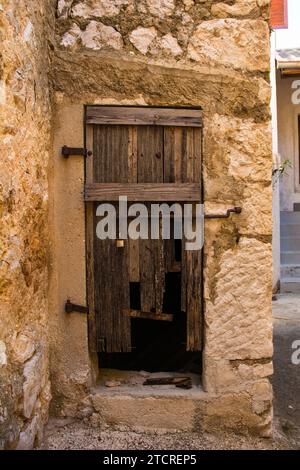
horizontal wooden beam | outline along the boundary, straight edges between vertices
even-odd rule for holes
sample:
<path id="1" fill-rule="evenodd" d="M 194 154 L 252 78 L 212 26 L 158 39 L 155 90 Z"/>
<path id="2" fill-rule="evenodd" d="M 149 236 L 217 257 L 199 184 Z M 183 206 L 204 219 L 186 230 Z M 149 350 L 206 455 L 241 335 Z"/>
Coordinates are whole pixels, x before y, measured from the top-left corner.
<path id="1" fill-rule="evenodd" d="M 160 183 L 156 184 L 152 183 L 142 183 L 138 184 L 128 183 L 96 183 L 86 185 L 84 197 L 86 202 L 99 201 L 118 201 L 120 196 L 127 196 L 128 201 L 137 202 L 200 202 L 201 196 L 200 187 L 198 183 L 181 183 L 169 184 Z"/>
<path id="2" fill-rule="evenodd" d="M 86 110 L 86 123 L 89 124 L 114 125 L 128 125 L 132 126 L 143 125 L 153 125 L 179 127 L 202 127 L 202 113 L 200 109 L 163 108 L 139 107 L 122 107 L 100 106 L 88 106 Z"/>
<path id="3" fill-rule="evenodd" d="M 172 322 L 174 318 L 175 317 L 171 314 L 158 314 L 151 312 L 144 312 L 136 310 L 123 310 L 123 314 L 131 318 L 138 318 L 150 320 L 161 321 L 167 321 Z"/>

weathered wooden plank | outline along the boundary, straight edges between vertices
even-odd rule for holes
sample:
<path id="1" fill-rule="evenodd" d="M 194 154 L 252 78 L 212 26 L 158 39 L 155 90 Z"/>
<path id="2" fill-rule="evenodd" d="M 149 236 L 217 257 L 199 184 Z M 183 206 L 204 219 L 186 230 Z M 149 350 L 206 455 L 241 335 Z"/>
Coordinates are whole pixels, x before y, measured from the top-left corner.
<path id="1" fill-rule="evenodd" d="M 187 312 L 186 292 L 187 288 L 187 280 L 186 271 L 187 267 L 186 256 L 185 244 L 186 240 L 185 241 L 184 235 L 182 239 L 181 254 L 181 311 L 186 312 Z"/>
<path id="2" fill-rule="evenodd" d="M 187 322 L 187 351 L 197 351 L 201 350 L 202 344 L 202 313 L 201 309 L 202 293 L 202 277 L 201 254 L 201 250 L 197 251 L 186 251 L 186 300 Z"/>
<path id="3" fill-rule="evenodd" d="M 93 203 L 86 203 L 86 258 L 87 292 L 87 300 L 89 312 L 88 319 L 88 326 L 89 348 L 90 352 L 93 353 L 97 352 L 97 339 L 96 316 L 95 304 L 94 277 L 94 218 Z M 85 160 L 86 166 L 86 181 L 92 184 L 93 178 L 93 153 Z M 86 135 L 86 147 L 89 149 L 93 149 L 93 126 L 87 126 Z"/>
<path id="4" fill-rule="evenodd" d="M 163 308 L 163 300 L 165 285 L 165 275 L 163 245 L 163 239 L 155 240 L 150 238 L 147 240 L 140 240 L 140 269 L 141 291 L 141 307 L 142 311 L 149 312 L 161 313 Z M 163 167 L 164 137 L 163 128 L 150 126 L 138 127 L 138 183 L 153 193 L 154 185 L 161 183 L 159 193 L 159 201 L 161 197 L 163 190 L 166 189 L 163 183 Z M 138 200 L 144 201 L 143 197 Z M 153 198 L 147 200 L 153 201 Z"/>
<path id="5" fill-rule="evenodd" d="M 169 184 L 163 183 L 148 183 L 127 184 L 129 183 L 102 183 L 86 184 L 84 197 L 86 201 L 118 201 L 120 196 L 127 196 L 129 202 L 199 202 L 201 197 L 200 187 L 199 183 L 173 183 Z"/>
<path id="6" fill-rule="evenodd" d="M 182 149 L 181 148 L 181 142 L 182 128 L 169 127 L 164 129 L 164 183 L 167 184 L 174 183 L 180 184 L 181 180 L 180 174 L 181 156 Z M 174 225 L 174 220 L 170 220 L 170 226 L 171 236 L 170 240 L 164 240 L 166 272 L 176 272 L 180 271 L 180 263 L 176 263 L 175 254 Z M 181 201 L 177 197 L 176 202 Z"/>
<path id="7" fill-rule="evenodd" d="M 128 269 L 127 257 L 128 243 L 124 242 L 124 248 L 119 249 L 115 240 L 100 240 L 94 236 L 94 269 L 95 303 L 96 310 L 98 350 L 104 352 L 131 352 L 131 345 L 130 320 L 122 315 L 122 309 L 130 307 Z M 113 183 L 120 181 L 127 184 L 128 178 L 128 128 L 123 126 L 107 127 L 95 126 L 94 133 L 94 159 L 93 163 L 94 181 L 101 183 Z M 98 221 L 95 215 L 98 203 L 94 203 L 94 235 L 96 231 L 96 225 Z"/>
<path id="8" fill-rule="evenodd" d="M 128 127 L 124 126 L 94 126 L 94 183 L 128 183 Z"/>
<path id="9" fill-rule="evenodd" d="M 186 240 L 183 240 L 182 247 L 182 310 L 187 312 L 187 351 L 197 351 L 201 350 L 202 344 L 202 333 L 201 329 L 202 323 L 202 250 L 188 251 L 185 248 Z M 182 162 L 181 169 L 182 181 L 198 184 L 201 194 L 201 131 L 189 128 L 183 129 L 182 150 Z M 201 202 L 202 193 L 198 201 Z"/>
<path id="10" fill-rule="evenodd" d="M 94 106 L 88 106 L 86 113 L 86 124 L 116 125 L 150 126 L 157 126 L 202 127 L 202 113 L 200 109 L 161 108 L 141 107 L 128 107 Z"/>
<path id="11" fill-rule="evenodd" d="M 131 352 L 130 335 L 130 320 L 122 315 L 122 310 L 130 308 L 128 271 L 127 260 L 127 242 L 124 243 L 124 248 L 120 249 L 118 248 L 115 240 L 100 240 L 96 237 L 94 242 L 95 268 L 95 301 L 97 308 L 97 322 L 98 342 L 101 346 L 100 352 Z"/>
<path id="12" fill-rule="evenodd" d="M 128 183 L 136 184 L 138 180 L 137 153 L 137 127 L 129 127 L 128 130 Z M 128 240 L 129 248 L 128 246 L 129 266 L 128 265 L 129 273 L 129 282 L 140 282 L 139 257 L 139 240 L 134 240 L 130 239 Z"/>
<path id="13" fill-rule="evenodd" d="M 155 261 L 154 259 L 155 267 L 155 308 L 156 314 L 161 314 L 163 311 L 163 306 L 165 287 L 165 262 L 164 241 L 161 237 L 161 218 L 160 221 L 160 240 L 153 240 L 152 242 L 155 248 Z"/>
<path id="14" fill-rule="evenodd" d="M 139 318 L 151 320 L 160 321 L 165 321 L 172 322 L 174 318 L 174 315 L 170 314 L 158 314 L 150 312 L 146 312 L 135 310 L 123 310 L 123 314 L 131 318 Z"/>
<path id="15" fill-rule="evenodd" d="M 138 179 L 137 154 L 137 128 L 135 127 L 129 127 L 128 130 L 128 183 L 137 183 Z"/>

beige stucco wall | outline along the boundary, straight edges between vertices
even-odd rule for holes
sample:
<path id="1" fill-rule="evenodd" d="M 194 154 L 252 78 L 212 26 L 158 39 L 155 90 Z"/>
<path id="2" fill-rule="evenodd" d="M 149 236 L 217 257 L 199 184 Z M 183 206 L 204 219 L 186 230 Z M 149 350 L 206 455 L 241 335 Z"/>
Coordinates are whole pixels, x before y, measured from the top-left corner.
<path id="1" fill-rule="evenodd" d="M 286 211 L 293 211 L 293 203 L 300 203 L 300 186 L 296 176 L 299 175 L 299 160 L 298 137 L 298 116 L 300 113 L 300 105 L 293 104 L 292 99 L 292 94 L 296 91 L 291 87 L 296 78 L 289 78 L 281 79 L 278 71 L 277 78 L 278 119 L 279 152 L 282 161 L 288 159 L 291 161 L 293 168 L 289 168 L 282 179 L 280 186 L 280 198 L 281 210 Z"/>
<path id="2" fill-rule="evenodd" d="M 273 167 L 277 169 L 280 164 L 280 159 L 278 147 L 278 116 L 277 93 L 276 55 L 276 34 L 273 30 L 271 34 L 271 88 L 272 92 L 271 97 L 272 133 Z M 273 238 L 272 242 L 273 256 L 273 291 L 277 293 L 280 283 L 280 185 L 279 181 L 273 181 Z"/>
<path id="3" fill-rule="evenodd" d="M 202 106 L 204 117 L 204 172 L 206 212 L 224 210 L 235 205 L 244 207 L 242 214 L 229 220 L 207 222 L 205 243 L 205 316 L 204 387 L 208 397 L 230 397 L 230 408 L 242 400 L 247 402 L 247 413 L 241 417 L 245 429 L 254 416 L 255 427 L 263 434 L 270 432 L 272 391 L 267 378 L 272 372 L 272 332 L 271 309 L 272 277 L 272 153 L 270 115 L 269 56 L 268 1 L 236 2 L 230 5 L 208 1 L 201 2 L 164 0 L 135 2 L 129 0 L 118 2 L 74 2 L 61 0 L 58 7 L 57 46 L 52 57 L 52 81 L 55 92 L 52 217 L 56 235 L 52 248 L 51 330 L 53 335 L 52 372 L 57 398 L 53 404 L 57 413 L 82 417 L 94 411 L 88 388 L 92 373 L 87 352 L 87 330 L 85 318 L 75 313 L 68 316 L 63 312 L 63 303 L 69 295 L 74 302 L 85 302 L 84 253 L 84 224 L 82 195 L 83 179 L 82 157 L 73 157 L 66 162 L 58 154 L 60 145 L 81 145 L 83 130 L 81 113 L 85 104 L 136 104 L 166 106 Z M 226 413 L 223 407 L 223 423 L 226 427 Z M 216 414 L 222 422 L 222 408 Z"/>
<path id="4" fill-rule="evenodd" d="M 35 441 L 41 439 L 44 424 L 47 420 L 49 401 L 51 397 L 48 364 L 48 193 L 47 171 L 49 162 L 51 109 L 48 81 L 49 62 L 47 45 L 51 43 L 54 19 L 53 1 L 38 2 L 31 0 L 5 0 L 0 7 L 0 112 L 1 116 L 0 129 L 1 158 L 0 163 L 0 210 L 1 218 L 0 241 L 0 448 L 10 448 L 27 449 L 32 447 Z"/>

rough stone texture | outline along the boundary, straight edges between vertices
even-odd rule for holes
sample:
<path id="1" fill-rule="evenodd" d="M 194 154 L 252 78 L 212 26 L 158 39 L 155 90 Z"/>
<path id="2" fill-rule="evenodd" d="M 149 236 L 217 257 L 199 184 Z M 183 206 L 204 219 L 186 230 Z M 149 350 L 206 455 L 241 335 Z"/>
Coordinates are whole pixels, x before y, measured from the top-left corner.
<path id="1" fill-rule="evenodd" d="M 53 58 L 52 78 L 55 90 L 58 114 L 63 116 L 68 106 L 87 104 L 135 104 L 165 106 L 202 106 L 204 118 L 204 173 L 206 212 L 224 211 L 235 205 L 244 207 L 242 214 L 225 221 L 211 221 L 206 224 L 205 255 L 205 340 L 203 384 L 206 392 L 205 409 L 196 425 L 206 428 L 221 428 L 256 431 L 263 435 L 270 434 L 272 415 L 272 394 L 268 379 L 272 372 L 271 277 L 272 191 L 271 179 L 272 159 L 270 120 L 269 51 L 269 30 L 267 22 L 270 1 L 246 1 L 218 2 L 210 0 L 197 1 L 145 0 L 138 2 L 105 2 L 111 13 L 97 16 L 90 13 L 95 6 L 95 2 L 64 2 L 58 13 L 57 32 L 58 44 L 64 38 L 69 38 L 70 43 L 56 49 Z M 102 403 L 100 397 L 91 404 L 87 388 L 84 393 L 78 378 L 76 389 L 79 395 L 74 394 L 74 383 L 67 380 L 68 373 L 63 363 L 58 373 L 54 371 L 55 381 L 60 394 L 54 410 L 65 417 L 91 415 L 95 423 L 108 420 L 114 407 L 107 397 Z M 83 44 L 81 37 L 93 22 L 111 27 L 121 35 L 123 48 L 115 51 L 100 50 L 97 54 Z M 75 117 L 72 124 L 79 127 L 83 118 Z M 130 419 L 123 409 L 121 422 Z M 61 252 L 56 254 L 57 258 L 65 256 Z M 84 286 L 82 275 L 79 285 Z M 83 297 L 86 292 L 77 290 Z"/>
<path id="2" fill-rule="evenodd" d="M 268 36 L 268 26 L 265 20 L 268 16 L 269 8 L 269 0 L 258 2 L 254 0 L 227 2 L 216 2 L 212 0 L 197 1 L 191 0 L 180 1 L 170 0 L 142 0 L 138 2 L 131 0 L 88 0 L 79 2 L 70 0 L 59 0 L 57 9 L 58 21 L 58 33 L 62 44 L 66 47 L 72 47 L 74 43 L 67 45 L 67 39 L 70 35 L 74 37 L 74 27 L 77 32 L 76 46 L 89 49 L 90 45 L 82 43 L 80 30 L 83 31 L 95 22 L 114 28 L 115 32 L 120 33 L 127 51 L 136 55 L 149 53 L 153 58 L 160 59 L 165 58 L 172 62 L 180 59 L 182 63 L 196 62 L 205 65 L 232 67 L 252 71 L 269 71 L 269 50 L 265 46 Z M 154 48 L 149 48 L 150 38 L 155 33 L 157 40 Z M 143 42 L 144 35 L 146 46 L 137 48 L 133 40 L 137 34 L 137 43 Z M 97 32 L 94 24 L 93 29 L 101 42 L 101 31 Z"/>
<path id="3" fill-rule="evenodd" d="M 223 65 L 245 70 L 254 71 L 261 71 L 265 72 L 269 70 L 269 50 L 263 46 L 268 41 L 269 35 L 268 25 L 262 20 L 249 20 L 221 19 L 204 22 L 197 28 L 190 41 L 187 52 L 187 57 L 194 61 L 213 65 Z M 247 47 L 249 43 L 249 34 L 251 37 L 251 47 Z"/>
<path id="4" fill-rule="evenodd" d="M 49 23 L 54 16 L 53 1 L 38 2 L 31 0 L 7 1 L 1 3 L 0 14 L 1 37 L 0 72 L 1 90 L 0 112 L 1 116 L 0 133 L 1 158 L 0 165 L 0 212 L 1 216 L 0 275 L 0 448 L 11 448 L 22 442 L 21 447 L 31 447 L 36 439 L 40 438 L 43 426 L 47 419 L 50 392 L 46 393 L 48 377 L 47 324 L 47 244 L 47 203 L 48 195 L 47 172 L 50 142 L 50 98 L 48 88 L 48 40 L 51 36 Z M 34 366 L 29 374 L 30 364 L 39 365 L 41 360 L 44 365 L 37 370 Z"/>
<path id="5" fill-rule="evenodd" d="M 252 15 L 257 17 L 258 11 L 258 2 L 255 0 L 238 0 L 232 5 L 220 2 L 212 5 L 212 11 L 213 15 L 221 18 L 232 17 L 242 17 Z"/>
<path id="6" fill-rule="evenodd" d="M 192 404 L 197 410 L 192 426 L 207 429 L 228 429 L 269 435 L 272 415 L 272 395 L 268 380 L 271 373 L 272 335 L 270 316 L 272 284 L 271 275 L 272 193 L 271 178 L 272 152 L 270 139 L 269 32 L 267 22 L 270 1 L 156 0 L 58 0 L 55 39 L 51 44 L 51 68 L 48 76 L 48 46 L 54 26 L 47 23 L 54 17 L 55 2 L 20 1 L 17 6 L 13 0 L 4 3 L 5 13 L 0 12 L 3 32 L 0 86 L 0 105 L 4 118 L 1 130 L 1 203 L 2 227 L 0 291 L 1 299 L 0 386 L 1 406 L 0 411 L 1 447 L 31 448 L 41 434 L 51 394 L 48 380 L 47 349 L 47 261 L 50 268 L 51 380 L 54 397 L 52 410 L 56 415 L 77 417 L 94 415 L 95 422 L 101 420 L 101 403 L 95 406 L 90 397 L 95 361 L 88 353 L 86 318 L 75 314 L 67 317 L 62 311 L 67 298 L 85 304 L 84 212 L 81 195 L 84 175 L 81 157 L 66 163 L 59 157 L 59 149 L 62 145 L 83 146 L 83 113 L 85 104 L 132 104 L 166 106 L 202 106 L 204 119 L 204 173 L 206 212 L 216 212 L 237 205 L 244 207 L 242 214 L 231 219 L 207 222 L 205 245 L 205 298 L 204 405 Z M 53 95 L 53 149 L 49 173 L 50 191 L 47 182 L 50 129 L 50 106 L 48 78 Z M 47 207 L 50 192 L 50 254 L 48 258 Z M 164 419 L 168 418 L 173 405 L 170 399 Z M 112 410 L 111 398 L 106 398 L 107 410 Z M 147 405 L 141 399 L 140 410 Z M 130 420 L 122 411 L 122 420 Z M 69 217 L 66 231 L 66 212 Z"/>
<path id="7" fill-rule="evenodd" d="M 129 37 L 130 42 L 134 45 L 135 48 L 143 54 L 147 53 L 150 45 L 157 35 L 156 29 L 154 27 L 148 28 L 147 28 L 140 27 L 133 31 L 132 31 Z"/>

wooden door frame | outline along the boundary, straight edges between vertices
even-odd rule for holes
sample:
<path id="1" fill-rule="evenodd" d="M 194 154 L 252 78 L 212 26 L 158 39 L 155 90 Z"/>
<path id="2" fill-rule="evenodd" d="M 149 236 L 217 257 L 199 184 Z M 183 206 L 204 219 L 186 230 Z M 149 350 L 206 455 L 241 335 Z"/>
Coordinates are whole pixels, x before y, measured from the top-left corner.
<path id="1" fill-rule="evenodd" d="M 132 110 L 143 110 L 149 113 L 154 110 L 155 119 L 149 119 L 148 125 L 159 125 L 157 126 L 171 125 L 169 119 L 165 120 L 165 116 L 172 110 L 191 112 L 191 117 L 195 115 L 193 111 L 201 115 L 200 121 L 193 123 L 195 127 L 199 127 L 203 128 L 202 115 L 202 107 L 151 106 L 121 105 L 100 105 L 94 104 L 92 105 L 85 105 L 84 114 L 84 136 L 85 148 L 89 150 L 93 150 L 93 125 L 98 125 L 102 124 L 109 125 L 114 124 L 137 125 L 137 122 L 125 122 L 116 118 L 113 123 L 104 118 L 101 119 L 101 113 L 95 113 L 94 119 L 88 114 L 88 110 L 92 109 L 96 111 L 107 108 L 116 108 L 116 111 L 121 109 Z M 90 353 L 98 353 L 97 343 L 96 321 L 94 284 L 94 269 L 92 269 L 94 260 L 93 255 L 93 241 L 94 237 L 93 230 L 93 203 L 85 200 L 85 212 L 86 222 L 85 226 L 86 236 L 86 283 L 88 310 L 88 342 Z M 202 248 L 201 265 L 202 278 L 201 287 L 201 309 L 200 313 L 202 321 L 201 335 L 202 347 L 202 351 L 204 346 L 204 281 L 203 277 L 204 269 L 204 247 Z M 93 186 L 93 154 L 85 157 L 84 171 L 85 179 L 84 184 Z M 204 204 L 203 158 L 203 132 L 201 132 L 201 164 L 200 199 Z M 180 127 L 189 125 L 185 122 L 174 124 Z M 161 110 L 161 114 L 157 111 Z"/>

